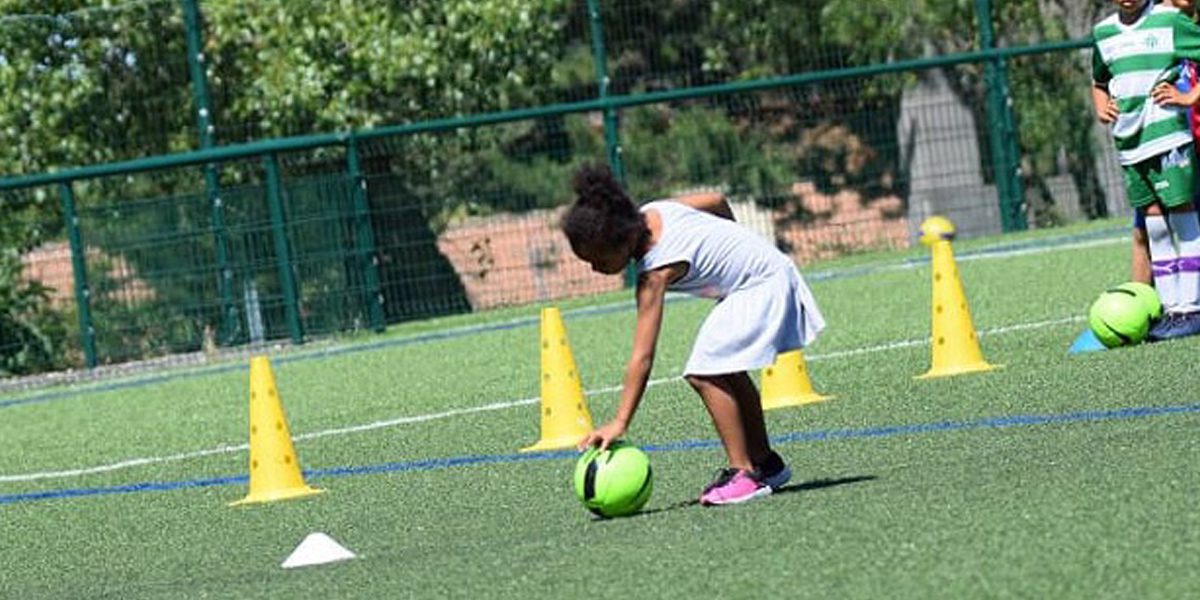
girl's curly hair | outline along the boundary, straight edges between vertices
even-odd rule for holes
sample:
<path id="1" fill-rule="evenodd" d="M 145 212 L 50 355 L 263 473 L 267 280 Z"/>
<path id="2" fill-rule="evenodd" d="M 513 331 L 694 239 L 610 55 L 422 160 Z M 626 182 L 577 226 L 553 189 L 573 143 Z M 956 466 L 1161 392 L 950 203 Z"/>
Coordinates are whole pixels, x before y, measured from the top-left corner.
<path id="1" fill-rule="evenodd" d="M 573 177 L 572 184 L 577 198 L 563 217 L 561 227 L 573 248 L 602 246 L 609 247 L 619 246 L 635 234 L 639 234 L 644 226 L 642 215 L 607 166 L 591 164 L 581 167 Z"/>

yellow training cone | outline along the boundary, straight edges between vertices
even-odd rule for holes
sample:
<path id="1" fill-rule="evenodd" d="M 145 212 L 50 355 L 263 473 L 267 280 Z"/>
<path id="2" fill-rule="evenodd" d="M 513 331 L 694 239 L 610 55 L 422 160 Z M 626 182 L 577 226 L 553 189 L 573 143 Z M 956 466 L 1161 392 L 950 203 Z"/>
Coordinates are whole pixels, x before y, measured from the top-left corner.
<path id="1" fill-rule="evenodd" d="M 230 506 L 269 502 L 317 494 L 325 491 L 305 485 L 268 359 L 265 355 L 251 358 L 250 371 L 250 453 L 249 494 Z"/>
<path id="2" fill-rule="evenodd" d="M 761 404 L 764 410 L 816 403 L 831 398 L 814 392 L 801 350 L 780 353 L 772 365 L 762 370 Z"/>
<path id="3" fill-rule="evenodd" d="M 557 308 L 546 308 L 541 311 L 541 437 L 537 444 L 521 449 L 522 452 L 571 448 L 592 429 L 592 421 L 583 394 L 582 386 L 560 313 Z"/>
<path id="4" fill-rule="evenodd" d="M 935 216 L 926 220 L 921 227 L 921 242 L 932 247 L 932 331 L 931 342 L 932 368 L 917 378 L 934 378 L 974 372 L 988 371 L 998 368 L 984 361 L 970 314 L 950 243 L 955 233 L 953 224 L 943 217 Z"/>

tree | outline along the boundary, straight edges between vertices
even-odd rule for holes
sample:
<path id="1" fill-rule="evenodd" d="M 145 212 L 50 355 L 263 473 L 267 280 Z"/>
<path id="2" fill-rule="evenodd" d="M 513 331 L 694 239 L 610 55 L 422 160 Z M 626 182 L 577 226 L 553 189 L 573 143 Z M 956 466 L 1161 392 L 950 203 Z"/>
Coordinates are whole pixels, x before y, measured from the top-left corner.
<path id="1" fill-rule="evenodd" d="M 270 136 L 371 127 L 453 115 L 492 112 L 537 103 L 559 48 L 565 0 L 420 0 L 402 3 L 380 0 L 357 2 L 294 2 L 286 0 L 265 0 L 249 4 L 234 0 L 209 0 L 200 6 L 206 23 L 206 50 L 211 58 L 209 77 L 218 100 L 217 117 L 224 142 L 241 141 L 240 130 L 255 136 Z"/>
<path id="2" fill-rule="evenodd" d="M 41 202 L 33 193 L 0 195 L 0 262 L 0 377 L 32 373 L 64 366 L 66 331 L 64 318 L 51 309 L 48 288 L 23 276 L 23 265 L 20 259 L 21 253 L 34 245 L 39 237 L 41 227 L 38 206 Z"/>
<path id="3" fill-rule="evenodd" d="M 251 4 L 230 0 L 213 0 L 202 5 L 220 141 L 366 128 L 458 115 L 491 112 L 538 104 L 550 97 L 550 74 L 560 48 L 565 0 L 422 0 L 404 3 L 386 1 L 302 3 L 272 0 Z M 458 278 L 435 246 L 436 227 L 453 215 L 488 207 L 463 184 L 485 179 L 486 155 L 537 125 L 523 124 L 374 141 L 362 145 L 363 169 L 368 179 L 373 234 L 378 248 L 386 316 L 391 321 L 469 309 Z M 345 167 L 341 165 L 314 164 L 309 176 Z"/>
<path id="4" fill-rule="evenodd" d="M 0 146 L 0 173 L 7 175 L 42 172 L 72 166 L 101 163 L 186 149 L 192 146 L 191 113 L 185 109 L 189 93 L 186 65 L 186 49 L 176 0 L 129 3 L 113 9 L 92 8 L 95 2 L 83 0 L 54 0 L 37 4 L 43 15 L 24 15 L 30 4 L 22 0 L 0 0 L 0 35 L 0 133 L 7 142 Z"/>

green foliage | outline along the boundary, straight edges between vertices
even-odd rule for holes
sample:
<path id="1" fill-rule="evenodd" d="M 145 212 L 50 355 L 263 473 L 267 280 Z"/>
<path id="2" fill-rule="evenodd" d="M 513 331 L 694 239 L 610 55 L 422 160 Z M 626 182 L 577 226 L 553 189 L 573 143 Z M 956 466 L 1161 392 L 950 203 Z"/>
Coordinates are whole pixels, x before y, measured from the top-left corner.
<path id="1" fill-rule="evenodd" d="M 124 287 L 103 274 L 93 278 L 98 284 L 98 292 L 91 307 L 96 336 L 95 341 L 101 364 L 114 364 L 172 354 L 197 351 L 202 348 L 204 325 L 203 321 L 174 303 L 153 299 L 136 302 L 122 301 Z"/>
<path id="2" fill-rule="evenodd" d="M 229 99 L 218 107 L 218 123 L 243 125 L 262 136 L 374 126 L 451 115 L 494 111 L 535 103 L 540 82 L 547 80 L 556 57 L 565 0 L 423 0 L 401 3 L 378 0 L 359 2 L 294 2 L 287 0 L 266 0 L 249 4 L 235 0 L 210 0 L 201 6 L 207 25 L 207 52 L 212 58 L 209 75 L 217 96 Z"/>
<path id="3" fill-rule="evenodd" d="M 765 202 L 783 192 L 794 176 L 794 168 L 787 147 L 772 143 L 764 130 L 739 126 L 719 109 L 696 106 L 649 106 L 626 110 L 622 124 L 622 140 L 631 196 L 640 200 L 660 197 L 696 186 L 718 187 L 732 193 Z M 464 200 L 458 204 L 446 204 L 447 209 L 459 208 L 437 222 L 468 215 L 484 215 L 499 211 L 518 211 L 559 206 L 571 199 L 568 183 L 574 171 L 585 162 L 602 160 L 605 153 L 603 128 L 584 117 L 573 117 L 562 120 L 552 120 L 523 127 L 525 134 L 514 139 L 533 139 L 535 148 L 568 148 L 569 153 L 538 151 L 523 154 L 519 142 L 485 152 L 476 169 L 460 180 L 465 184 L 453 196 Z"/>
<path id="4" fill-rule="evenodd" d="M 50 290 L 38 282 L 25 280 L 22 276 L 22 264 L 15 250 L 7 249 L 0 252 L 0 377 L 33 373 L 65 367 L 63 346 L 66 335 L 65 322 L 60 315 L 49 309 Z"/>
<path id="5" fill-rule="evenodd" d="M 119 8 L 96 9 L 94 0 L 63 0 L 36 3 L 40 15 L 26 16 L 30 3 L 19 0 L 0 0 L 0 14 L 11 15 L 0 19 L 0 135 L 6 140 L 0 147 L 0 174 L 36 173 L 64 166 L 99 163 L 191 148 L 192 133 L 188 99 L 190 91 L 185 64 L 186 48 L 177 1 L 171 0 L 126 3 Z"/>
<path id="6" fill-rule="evenodd" d="M 165 348 L 194 349 L 199 335 L 189 334 L 186 339 L 167 338 L 159 333 L 184 323 L 198 321 L 197 303 L 215 302 L 211 281 L 215 280 L 215 261 L 213 257 L 213 236 L 207 234 L 211 225 L 209 209 L 201 194 L 175 194 L 105 202 L 91 201 L 78 209 L 80 225 L 87 244 L 97 250 L 89 253 L 87 266 L 92 295 L 92 316 L 97 321 L 97 341 L 122 341 L 139 327 L 145 327 L 147 339 L 136 344 L 111 346 L 98 342 L 98 351 L 103 355 L 113 352 L 126 359 L 162 354 Z M 79 198 L 83 200 L 105 198 L 116 181 L 100 180 L 80 187 Z M 142 177 L 121 178 L 129 188 L 149 190 L 154 184 L 167 184 Z M 115 337 L 103 338 L 109 331 Z"/>
<path id="7" fill-rule="evenodd" d="M 50 289 L 36 281 L 31 281 L 24 277 L 21 255 L 36 246 L 42 239 L 47 217 L 55 212 L 48 209 L 45 194 L 30 192 L 0 194 L 0 376 L 32 373 L 64 366 L 65 319 L 50 307 Z"/>
<path id="8" fill-rule="evenodd" d="M 779 194 L 794 178 L 794 171 L 783 148 L 772 144 L 763 130 L 750 127 L 740 127 L 720 111 L 711 108 L 691 107 L 675 109 L 660 106 L 638 107 L 627 112 L 624 139 L 632 193 L 639 198 L 660 197 L 681 187 L 703 185 L 721 188 L 735 195 L 749 195 L 761 201 Z"/>
<path id="9" fill-rule="evenodd" d="M 762 78 L 837 67 L 846 54 L 846 48 L 840 47 L 841 42 L 823 32 L 826 25 L 820 3 L 802 2 L 778 2 L 767 0 L 745 0 L 737 2 L 713 2 L 711 18 L 705 23 L 702 38 L 709 41 L 705 45 L 705 69 L 741 79 Z"/>

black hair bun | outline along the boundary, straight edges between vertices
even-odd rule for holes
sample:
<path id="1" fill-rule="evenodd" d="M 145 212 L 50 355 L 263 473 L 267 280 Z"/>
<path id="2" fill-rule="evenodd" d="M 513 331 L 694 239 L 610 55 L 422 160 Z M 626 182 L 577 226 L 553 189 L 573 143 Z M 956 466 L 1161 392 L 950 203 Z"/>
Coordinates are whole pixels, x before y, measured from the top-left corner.
<path id="1" fill-rule="evenodd" d="M 623 198 L 623 191 L 609 167 L 603 164 L 589 164 L 580 168 L 575 175 L 573 181 L 573 187 L 577 197 L 577 202 L 580 206 L 601 209 L 610 209 L 614 199 Z"/>

